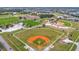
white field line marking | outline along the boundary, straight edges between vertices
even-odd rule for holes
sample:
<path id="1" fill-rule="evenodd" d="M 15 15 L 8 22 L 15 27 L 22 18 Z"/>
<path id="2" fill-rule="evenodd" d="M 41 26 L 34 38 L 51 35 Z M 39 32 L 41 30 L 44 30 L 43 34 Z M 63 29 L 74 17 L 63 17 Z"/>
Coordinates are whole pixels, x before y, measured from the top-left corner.
<path id="1" fill-rule="evenodd" d="M 8 39 L 10 42 L 11 43 L 20 51 L 20 50 L 12 41 Z"/>
<path id="2" fill-rule="evenodd" d="M 13 34 L 17 34 L 21 32 L 25 32 L 24 31 L 32 29 L 33 28 L 26 28 L 24 29 L 16 32 Z"/>
<path id="3" fill-rule="evenodd" d="M 17 33 L 23 32 L 27 30 L 31 29 L 33 28 L 24 28 L 26 29 L 22 31 L 22 30 L 17 32 L 13 34 L 14 37 L 24 44 L 30 46 L 24 42 L 17 37 L 16 38 L 16 34 L 19 34 Z M 60 31 L 58 31 L 54 29 L 53 31 L 55 32 L 62 33 L 62 35 L 57 38 L 52 44 L 53 44 L 57 41 L 59 41 L 57 40 L 63 36 L 65 34 Z M 33 48 L 32 47 L 32 49 L 33 49 Z"/>
<path id="4" fill-rule="evenodd" d="M 14 37 L 26 46 L 29 47 L 31 48 L 29 49 L 36 50 L 34 49 L 27 44 L 23 41 L 17 37 L 13 34 Z"/>
<path id="5" fill-rule="evenodd" d="M 19 34 L 17 33 L 23 32 L 30 29 L 28 29 L 27 27 L 27 29 L 22 31 L 22 30 L 15 33 L 14 35 L 13 33 L 13 36 L 17 37 L 16 36 L 15 34 Z M 58 31 L 54 29 L 53 31 L 55 32 L 62 33 L 62 35 L 57 38 L 59 38 L 65 34 L 60 31 Z M 59 39 L 54 40 L 57 41 Z M 17 38 L 19 39 L 18 36 Z"/>
<path id="6" fill-rule="evenodd" d="M 65 34 L 63 32 L 62 35 L 59 36 L 56 40 L 54 40 L 54 42 L 52 42 L 50 45 L 52 45 L 55 43 Z M 47 47 L 46 48 L 44 48 L 44 51 Z M 57 31 L 59 33 L 59 32 Z M 56 31 L 56 30 L 55 30 Z M 60 33 L 61 33 L 61 32 Z M 48 47 L 49 47 L 49 46 Z M 48 50 L 49 50 L 49 49 Z"/>
<path id="7" fill-rule="evenodd" d="M 58 41 L 64 34 L 63 32 L 62 35 L 57 38 L 52 44 L 56 43 L 56 41 Z"/>
<path id="8" fill-rule="evenodd" d="M 73 43 L 70 49 L 68 50 L 71 51 L 74 46 L 75 42 L 79 39 L 79 35 L 77 38 Z"/>
<path id="9" fill-rule="evenodd" d="M 31 29 L 33 28 L 26 28 L 24 29 L 19 31 L 14 33 L 15 34 L 19 34 L 17 33 L 23 32 L 27 30 Z M 55 32 L 62 33 L 59 29 L 59 31 L 54 29 L 53 31 Z M 53 28 L 52 27 L 52 29 L 53 29 Z"/>
<path id="10" fill-rule="evenodd" d="M 21 30 L 15 33 L 15 34 L 26 31 L 26 30 L 33 29 L 38 27 L 42 27 L 42 25 L 37 25 L 39 26 L 34 26 L 30 28 L 24 28 L 23 31 Z M 54 29 L 53 31 L 57 32 L 62 33 L 62 32 Z M 52 27 L 52 29 L 53 29 L 53 28 Z"/>
<path id="11" fill-rule="evenodd" d="M 54 41 L 52 44 L 49 45 L 52 45 L 58 41 L 64 34 L 63 32 L 61 36 L 60 36 L 55 40 Z M 44 49 L 45 50 L 47 47 Z M 49 49 L 48 48 L 48 50 L 49 50 Z"/>

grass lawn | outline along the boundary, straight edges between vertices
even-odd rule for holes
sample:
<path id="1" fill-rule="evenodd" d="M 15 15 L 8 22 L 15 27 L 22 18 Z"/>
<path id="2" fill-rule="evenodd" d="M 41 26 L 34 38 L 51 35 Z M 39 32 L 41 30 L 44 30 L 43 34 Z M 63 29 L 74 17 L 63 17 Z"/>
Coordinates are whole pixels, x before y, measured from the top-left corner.
<path id="1" fill-rule="evenodd" d="M 56 12 L 52 14 L 55 15 L 57 17 L 58 16 L 62 16 L 63 14 Z"/>
<path id="2" fill-rule="evenodd" d="M 78 29 L 79 29 L 79 22 L 72 22 L 72 27 Z"/>
<path id="3" fill-rule="evenodd" d="M 45 41 L 45 40 L 38 38 L 40 39 L 38 39 L 32 42 L 35 44 L 38 45 L 42 45 Z"/>
<path id="4" fill-rule="evenodd" d="M 58 31 L 52 28 L 36 28 L 34 29 L 24 30 L 16 33 L 15 31 L 15 36 L 16 36 L 23 40 L 24 41 L 26 41 L 29 37 L 38 36 L 40 35 L 45 36 L 51 40 L 54 41 L 57 37 L 61 35 L 63 33 L 60 31 Z"/>
<path id="5" fill-rule="evenodd" d="M 76 22 L 65 20 L 60 19 L 59 22 L 63 22 L 65 26 L 73 27 L 74 28 L 79 29 L 79 22 Z"/>
<path id="6" fill-rule="evenodd" d="M 70 47 L 71 49 L 72 43 L 68 44 L 65 44 L 57 42 L 57 43 L 54 44 L 54 48 L 51 48 L 50 51 L 69 51 Z M 77 46 L 75 45 L 74 45 L 71 51 L 74 51 L 75 50 Z"/>
<path id="7" fill-rule="evenodd" d="M 72 23 L 70 21 L 64 20 L 59 20 L 60 23 L 61 21 L 64 25 L 65 26 L 70 26 L 68 27 L 72 26 Z"/>
<path id="8" fill-rule="evenodd" d="M 24 30 L 16 33 L 15 31 L 14 35 L 24 42 L 29 44 L 30 46 L 31 44 L 30 45 L 27 41 L 29 37 L 39 36 L 39 35 L 47 37 L 50 41 L 50 43 L 49 44 L 54 42 L 60 35 L 62 35 L 63 32 L 62 32 L 58 30 L 58 31 L 52 28 L 34 28 L 36 29 Z M 40 44 L 44 41 L 41 42 L 41 40 L 39 40 L 35 41 L 36 44 Z M 47 44 L 46 46 L 48 46 Z M 32 46 L 32 47 L 33 47 L 34 46 Z"/>
<path id="9" fill-rule="evenodd" d="M 79 42 L 79 38 L 78 39 L 79 34 L 79 31 L 78 30 L 74 30 L 71 34 L 70 32 L 69 38 L 73 41 L 75 41 L 77 38 L 78 40 L 75 42 Z"/>
<path id="10" fill-rule="evenodd" d="M 31 27 L 37 25 L 41 24 L 40 23 L 40 22 L 32 20 L 24 20 L 23 22 L 27 27 Z"/>
<path id="11" fill-rule="evenodd" d="M 23 47 L 26 46 L 19 41 L 13 37 L 11 33 L 4 33 L 2 34 L 1 34 L 6 41 L 14 50 L 15 51 L 26 51 L 28 50 Z"/>
<path id="12" fill-rule="evenodd" d="M 3 17 L 5 18 L 0 18 L 0 25 L 3 25 L 1 26 L 6 25 L 7 25 L 11 24 L 16 23 L 19 21 L 18 17 L 5 17 L 7 18 Z"/>

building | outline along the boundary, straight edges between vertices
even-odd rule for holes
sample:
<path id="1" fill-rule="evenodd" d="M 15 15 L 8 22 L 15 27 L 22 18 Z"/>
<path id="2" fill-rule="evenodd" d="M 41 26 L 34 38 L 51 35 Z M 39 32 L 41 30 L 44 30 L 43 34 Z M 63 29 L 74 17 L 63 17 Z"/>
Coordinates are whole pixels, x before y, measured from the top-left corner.
<path id="1" fill-rule="evenodd" d="M 18 17 L 21 19 L 29 19 L 30 20 L 39 19 L 41 17 L 34 15 L 26 15 Z"/>

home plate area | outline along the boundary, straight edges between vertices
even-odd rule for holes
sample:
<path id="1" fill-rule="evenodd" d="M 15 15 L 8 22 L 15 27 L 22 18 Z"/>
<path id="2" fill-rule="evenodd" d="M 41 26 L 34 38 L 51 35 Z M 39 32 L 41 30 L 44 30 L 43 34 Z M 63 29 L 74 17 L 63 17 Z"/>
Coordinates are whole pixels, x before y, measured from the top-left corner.
<path id="1" fill-rule="evenodd" d="M 43 49 L 44 46 L 48 46 L 47 45 L 50 41 L 47 37 L 43 36 L 33 36 L 35 37 L 31 37 L 26 41 L 29 43 L 33 46 L 37 48 L 39 50 Z"/>

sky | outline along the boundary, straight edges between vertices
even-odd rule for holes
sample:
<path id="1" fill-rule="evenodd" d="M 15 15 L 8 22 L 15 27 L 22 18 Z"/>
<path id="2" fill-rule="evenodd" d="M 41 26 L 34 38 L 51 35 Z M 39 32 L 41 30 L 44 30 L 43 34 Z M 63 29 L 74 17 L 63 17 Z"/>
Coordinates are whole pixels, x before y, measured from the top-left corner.
<path id="1" fill-rule="evenodd" d="M 79 7 L 79 0 L 0 0 L 0 7 Z"/>

